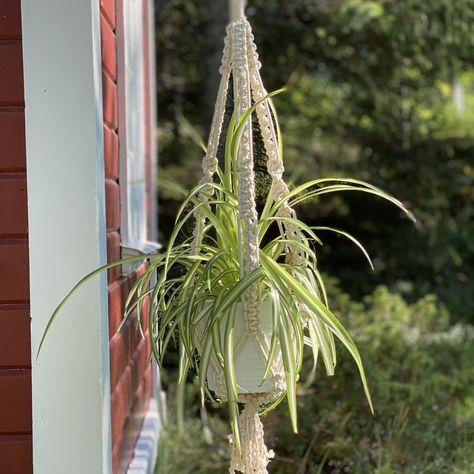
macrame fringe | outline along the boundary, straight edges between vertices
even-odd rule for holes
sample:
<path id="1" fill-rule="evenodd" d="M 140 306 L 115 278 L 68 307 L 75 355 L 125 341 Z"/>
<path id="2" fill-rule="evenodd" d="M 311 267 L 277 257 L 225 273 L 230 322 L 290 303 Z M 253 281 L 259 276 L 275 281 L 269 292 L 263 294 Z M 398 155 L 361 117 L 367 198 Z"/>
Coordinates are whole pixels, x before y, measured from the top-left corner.
<path id="1" fill-rule="evenodd" d="M 258 413 L 259 405 L 259 401 L 247 401 L 243 410 L 239 418 L 239 424 L 241 444 L 241 452 L 240 454 L 235 444 L 233 435 L 229 436 L 232 451 L 229 472 L 231 474 L 238 472 L 245 474 L 268 474 L 267 465 L 274 456 L 274 452 L 267 449 L 264 440 L 264 429 Z"/>

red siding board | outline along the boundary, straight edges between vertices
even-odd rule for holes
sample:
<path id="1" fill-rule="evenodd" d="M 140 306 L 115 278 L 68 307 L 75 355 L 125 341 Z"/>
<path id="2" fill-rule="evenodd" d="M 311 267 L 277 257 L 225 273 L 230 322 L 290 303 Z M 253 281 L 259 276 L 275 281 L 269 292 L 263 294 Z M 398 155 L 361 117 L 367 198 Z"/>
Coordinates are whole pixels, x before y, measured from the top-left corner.
<path id="1" fill-rule="evenodd" d="M 29 367 L 31 363 L 30 332 L 30 318 L 28 305 L 0 305 L 0 367 Z"/>
<path id="2" fill-rule="evenodd" d="M 32 411 L 31 406 L 31 370 L 23 369 L 0 370 L 0 414 L 0 433 L 4 434 L 11 433 L 31 433 L 31 428 Z"/>
<path id="3" fill-rule="evenodd" d="M 23 105 L 23 78 L 22 55 L 22 47 L 20 42 L 8 42 L 0 43 L 0 104 L 5 105 Z"/>
<path id="4" fill-rule="evenodd" d="M 28 271 L 28 239 L 25 134 L 24 112 L 23 67 L 21 33 L 21 0 L 0 0 L 0 472 L 7 474 L 33 474 L 32 449 L 31 378 L 30 329 Z"/>
<path id="5" fill-rule="evenodd" d="M 102 13 L 103 12 L 107 19 L 112 29 L 115 29 L 116 23 L 116 12 L 115 8 L 116 8 L 115 0 L 101 0 L 100 4 L 101 8 Z"/>
<path id="6" fill-rule="evenodd" d="M 117 281 L 109 285 L 108 290 L 108 298 L 109 320 L 109 337 L 112 338 L 117 330 L 118 327 L 123 316 L 123 312 L 124 296 L 122 288 L 122 281 Z"/>
<path id="7" fill-rule="evenodd" d="M 106 177 L 114 180 L 118 180 L 119 176 L 119 142 L 117 133 L 109 128 L 108 126 L 103 126 L 104 134 L 104 149 L 105 167 L 105 171 Z"/>
<path id="8" fill-rule="evenodd" d="M 109 334 L 111 339 L 116 332 L 122 320 L 124 311 L 124 305 L 129 291 L 137 275 L 143 274 L 147 264 L 142 264 L 135 273 L 129 275 L 121 280 L 109 285 Z"/>
<path id="9" fill-rule="evenodd" d="M 24 113 L 22 109 L 14 108 L 0 108 L 0 172 L 5 171 L 24 171 L 26 167 L 25 136 Z"/>
<path id="10" fill-rule="evenodd" d="M 120 193 L 119 186 L 114 180 L 106 179 L 105 187 L 106 189 L 106 219 L 107 231 L 117 231 L 120 227 Z"/>
<path id="11" fill-rule="evenodd" d="M 117 128 L 117 119 L 118 115 L 117 108 L 117 86 L 109 76 L 105 73 L 102 74 L 103 80 L 103 108 L 104 120 L 107 125 L 114 130 L 118 129 Z"/>
<path id="12" fill-rule="evenodd" d="M 136 316 L 132 316 L 119 333 L 117 329 L 123 318 L 124 303 L 129 291 L 136 279 L 147 267 L 144 263 L 137 271 L 118 280 L 118 271 L 109 271 L 109 317 L 112 420 L 113 460 L 113 474 L 124 473 L 133 453 L 135 444 L 150 397 L 152 382 L 152 375 L 149 362 L 150 352 L 150 342 L 147 336 L 144 340 L 136 324 Z M 116 79 L 118 75 L 117 66 L 117 39 L 115 35 L 115 28 L 123 28 L 121 24 L 116 24 L 116 0 L 101 0 L 101 27 L 102 49 L 104 129 L 104 154 L 106 177 L 107 228 L 108 260 L 113 262 L 120 254 L 120 188 L 118 184 L 119 178 L 119 146 L 117 106 L 119 100 L 123 101 L 125 97 L 118 97 Z M 147 124 L 146 132 L 149 140 L 153 139 L 151 125 Z M 150 160 L 150 141 L 147 145 L 147 164 Z M 149 106 L 143 120 L 150 120 Z M 147 182 L 147 192 L 150 196 L 150 182 L 150 178 Z M 145 53 L 147 56 L 149 44 L 144 43 Z M 147 103 L 150 99 L 149 91 L 145 91 Z M 145 74 L 151 73 L 148 65 Z M 143 328 L 147 332 L 147 326 L 144 321 Z M 122 8 L 122 2 L 118 2 L 118 8 Z M 145 6 L 145 17 L 149 13 Z M 143 310 L 146 315 L 146 305 Z"/>
<path id="13" fill-rule="evenodd" d="M 116 81 L 117 68 L 116 51 L 116 42 L 115 35 L 111 27 L 110 27 L 104 14 L 101 14 L 101 36 L 102 58 L 102 63 L 104 68 L 113 80 Z"/>
<path id="14" fill-rule="evenodd" d="M 0 5 L 0 39 L 13 39 L 21 37 L 21 0 L 1 0 Z"/>
<path id="15" fill-rule="evenodd" d="M 31 435 L 0 435 L 0 459 L 1 461 L 0 472 L 7 474 L 33 474 L 32 447 L 32 439 Z"/>
<path id="16" fill-rule="evenodd" d="M 110 341 L 110 370 L 111 378 L 110 383 L 112 392 L 124 373 L 131 359 L 137 355 L 137 351 L 139 347 L 148 346 L 148 337 L 143 338 L 142 334 L 137 324 L 136 317 L 131 317 L 120 331 L 115 334 Z M 144 314 L 141 320 L 143 333 L 146 334 L 148 329 L 147 320 Z"/>
<path id="17" fill-rule="evenodd" d="M 26 175 L 12 174 L 0 175 L 0 234 L 7 235 L 26 235 L 28 231 L 27 210 Z"/>
<path id="18" fill-rule="evenodd" d="M 113 473 L 116 474 L 126 472 L 134 452 L 134 448 L 142 426 L 144 417 L 148 408 L 149 402 L 151 397 L 152 385 L 152 371 L 150 366 L 146 372 L 138 389 L 135 396 L 134 401 L 124 425 L 123 429 L 113 445 L 112 457 Z"/>
<path id="19" fill-rule="evenodd" d="M 14 241 L 0 239 L 0 302 L 4 302 L 25 301 L 29 299 L 28 264 L 28 243 L 23 240 Z"/>
<path id="20" fill-rule="evenodd" d="M 148 338 L 145 338 L 138 347 L 134 356 L 130 362 L 112 393 L 112 445 L 114 445 L 124 425 L 126 419 L 130 412 L 131 407 L 133 403 L 136 392 L 142 380 L 144 374 L 149 363 L 149 355 L 150 355 Z"/>
<path id="21" fill-rule="evenodd" d="M 107 253 L 108 263 L 113 262 L 120 259 L 121 255 L 120 238 L 120 234 L 117 232 L 107 232 Z M 108 275 L 108 280 L 109 284 L 119 279 L 121 275 L 122 269 L 121 265 L 110 268 L 107 273 Z"/>

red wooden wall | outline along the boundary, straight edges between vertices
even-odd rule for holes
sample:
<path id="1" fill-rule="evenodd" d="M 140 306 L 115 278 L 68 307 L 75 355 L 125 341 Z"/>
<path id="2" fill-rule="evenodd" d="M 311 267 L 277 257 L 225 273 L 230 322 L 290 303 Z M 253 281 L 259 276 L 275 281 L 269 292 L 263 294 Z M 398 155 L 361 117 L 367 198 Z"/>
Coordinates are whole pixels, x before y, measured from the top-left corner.
<path id="1" fill-rule="evenodd" d="M 0 473 L 29 474 L 33 472 L 32 457 L 31 373 L 29 299 L 27 200 L 23 81 L 20 0 L 0 0 L 0 395 Z M 150 350 L 148 338 L 143 338 L 132 319 L 118 334 L 117 329 L 123 313 L 123 302 L 127 292 L 136 277 L 136 273 L 123 277 L 120 267 L 108 271 L 112 423 L 113 473 L 124 473 L 133 455 L 133 450 L 152 391 L 152 374 L 149 359 Z M 105 177 L 107 216 L 107 244 L 109 261 L 120 258 L 120 223 L 119 140 L 118 103 L 124 99 L 118 96 L 117 43 L 117 21 L 116 8 L 121 8 L 121 0 L 101 0 L 101 26 L 102 48 Z M 153 126 L 151 122 L 149 87 L 152 73 L 148 61 L 148 36 L 144 48 L 147 78 L 146 104 L 147 144 L 152 140 Z M 148 0 L 144 0 L 144 23 L 148 23 Z M 147 147 L 147 167 L 151 168 L 151 148 Z"/>
<path id="2" fill-rule="evenodd" d="M 0 7 L 0 473 L 25 474 L 32 472 L 31 367 L 29 297 L 27 198 L 22 53 L 22 42 L 20 0 L 0 0 Z"/>
<path id="3" fill-rule="evenodd" d="M 121 473 L 125 471 L 133 455 L 133 451 L 151 395 L 152 387 L 152 373 L 149 361 L 150 349 L 148 337 L 143 338 L 136 324 L 135 318 L 131 318 L 121 331 L 117 332 L 123 313 L 123 304 L 128 291 L 136 277 L 136 272 L 123 278 L 120 266 L 108 271 L 109 297 L 109 320 L 111 387 L 113 461 L 113 473 Z M 122 7 L 122 0 L 101 0 L 101 27 L 102 49 L 104 131 L 104 149 L 106 178 L 107 236 L 108 260 L 112 261 L 120 258 L 120 225 L 119 138 L 126 126 L 118 122 L 118 105 L 124 106 L 124 97 L 119 97 L 117 83 L 121 78 L 117 66 L 118 44 L 117 33 L 121 26 L 117 9 Z M 147 133 L 150 134 L 153 127 L 150 121 L 149 112 L 143 119 L 148 123 Z M 148 45 L 144 45 L 144 54 L 147 54 Z M 144 332 L 148 325 L 143 320 Z M 143 271 L 143 265 L 137 272 Z M 146 73 L 150 74 L 149 65 Z M 146 93 L 147 101 L 150 96 Z"/>

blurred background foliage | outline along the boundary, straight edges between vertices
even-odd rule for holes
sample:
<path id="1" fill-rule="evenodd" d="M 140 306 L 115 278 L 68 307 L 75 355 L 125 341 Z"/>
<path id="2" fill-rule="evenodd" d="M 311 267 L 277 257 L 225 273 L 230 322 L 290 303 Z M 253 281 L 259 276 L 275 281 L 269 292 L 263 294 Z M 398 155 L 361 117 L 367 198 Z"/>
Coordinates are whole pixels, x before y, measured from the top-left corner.
<path id="1" fill-rule="evenodd" d="M 293 434 L 286 406 L 281 406 L 264 418 L 267 443 L 276 451 L 276 458 L 268 465 L 271 474 L 369 473 L 384 474 L 439 474 L 444 473 L 471 474 L 474 470 L 474 327 L 463 323 L 450 324 L 448 312 L 440 307 L 435 295 L 427 295 L 411 304 L 385 286 L 379 286 L 360 302 L 355 302 L 332 281 L 329 292 L 333 306 L 351 331 L 361 352 L 367 372 L 376 412 L 375 416 L 370 415 L 354 365 L 342 347 L 335 376 L 326 377 L 322 368 L 316 381 L 306 386 L 303 379 L 298 392 L 299 434 Z M 179 433 L 175 423 L 176 395 L 174 385 L 169 383 L 170 421 L 161 442 L 157 474 L 220 474 L 227 471 L 229 453 L 227 439 L 229 429 L 221 408 L 217 404 L 199 416 L 198 382 L 188 388 L 185 433 Z M 165 377 L 172 375 L 167 371 Z"/>
<path id="2" fill-rule="evenodd" d="M 322 199 L 299 209 L 304 221 L 320 225 L 330 225 L 348 230 L 366 245 L 376 265 L 371 273 L 357 251 L 339 239 L 322 234 L 324 244 L 319 253 L 321 270 L 334 280 L 334 304 L 348 319 L 365 351 L 378 415 L 369 422 L 352 366 L 347 371 L 345 358 L 335 379 L 317 381 L 317 396 L 302 396 L 303 412 L 315 413 L 315 418 L 302 416 L 302 442 L 283 442 L 281 432 L 272 431 L 280 455 L 300 461 L 314 436 L 317 465 L 311 456 L 303 468 L 287 467 L 281 461 L 273 472 L 474 472 L 474 454 L 461 439 L 473 439 L 474 416 L 472 326 L 474 322 L 474 51 L 474 0 L 291 0 L 250 0 L 247 9 L 263 65 L 261 72 L 268 91 L 287 85 L 287 92 L 274 99 L 283 131 L 287 182 L 295 183 L 312 177 L 351 177 L 365 180 L 388 191 L 406 203 L 419 219 L 416 228 L 388 205 L 351 194 Z M 196 135 L 206 140 L 219 79 L 218 72 L 227 18 L 226 0 L 158 0 L 157 5 L 157 30 L 158 139 L 161 167 L 160 224 L 164 242 L 172 227 L 180 193 L 178 187 L 191 188 L 200 176 L 201 149 L 196 145 Z M 407 455 L 414 445 L 427 452 L 426 458 Z M 413 467 L 391 471 L 397 463 Z M 465 469 L 460 460 L 462 456 L 472 463 Z M 331 401 L 338 408 L 328 410 Z"/>

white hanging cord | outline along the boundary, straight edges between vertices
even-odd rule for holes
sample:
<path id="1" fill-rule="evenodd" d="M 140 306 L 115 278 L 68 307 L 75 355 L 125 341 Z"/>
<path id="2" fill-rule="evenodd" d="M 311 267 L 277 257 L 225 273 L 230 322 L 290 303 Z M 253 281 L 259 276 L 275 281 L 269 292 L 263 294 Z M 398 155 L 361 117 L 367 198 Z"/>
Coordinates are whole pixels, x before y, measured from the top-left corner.
<path id="1" fill-rule="evenodd" d="M 289 191 L 287 186 L 283 179 L 284 166 L 280 153 L 278 139 L 270 106 L 267 100 L 262 101 L 268 94 L 264 86 L 259 71 L 261 67 L 256 47 L 250 25 L 248 23 L 247 31 L 249 48 L 248 49 L 251 83 L 252 91 L 255 102 L 260 102 L 256 109 L 256 112 L 262 135 L 264 146 L 267 156 L 267 170 L 272 179 L 272 191 L 273 199 L 277 202 L 283 200 Z M 303 257 L 299 248 L 290 248 L 287 257 L 287 262 L 293 264 L 301 264 Z M 292 217 L 297 216 L 295 212 L 286 201 L 281 206 L 278 212 L 280 217 Z M 284 223 L 283 227 L 288 238 L 291 239 L 297 238 L 298 234 L 295 229 L 291 224 Z"/>
<path id="2" fill-rule="evenodd" d="M 227 28 L 224 51 L 220 72 L 222 76 L 212 122 L 207 151 L 202 164 L 203 176 L 199 183 L 205 186 L 200 196 L 206 201 L 213 191 L 211 187 L 205 185 L 211 183 L 217 170 L 217 151 L 221 134 L 227 100 L 229 79 L 232 73 L 234 100 L 234 112 L 237 120 L 252 104 L 252 99 L 256 102 L 265 98 L 267 94 L 259 73 L 260 65 L 250 26 L 244 15 L 245 0 L 229 0 L 229 14 L 231 22 Z M 240 471 L 246 474 L 267 474 L 266 466 L 272 456 L 265 446 L 263 428 L 258 415 L 259 406 L 271 402 L 284 393 L 285 383 L 281 360 L 271 368 L 272 389 L 265 393 L 239 394 L 239 401 L 245 404 L 239 422 L 242 445 L 241 454 L 233 445 L 230 472 Z M 255 183 L 252 129 L 252 121 L 250 116 L 246 122 L 239 147 L 237 161 L 238 199 L 240 239 L 242 246 L 243 274 L 247 274 L 259 267 L 258 222 L 255 195 Z M 272 197 L 277 202 L 283 200 L 289 191 L 283 179 L 283 168 L 273 116 L 268 101 L 263 101 L 256 107 L 256 115 L 261 131 L 267 158 L 267 168 L 272 180 Z M 259 316 L 260 306 L 258 285 L 254 285 L 246 292 L 243 303 L 244 307 L 245 331 L 236 345 L 234 353 L 236 357 L 249 338 L 255 339 L 262 354 L 267 358 L 269 350 L 269 342 L 261 329 Z M 195 213 L 196 222 L 191 249 L 192 254 L 199 253 L 205 219 L 199 208 Z M 222 400 L 227 399 L 223 375 L 221 370 L 216 377 L 216 393 Z M 297 264 L 302 257 L 297 250 L 289 248 L 287 252 L 287 262 Z M 285 201 L 278 212 L 282 218 L 296 215 L 293 210 Z M 295 238 L 297 234 L 290 224 L 282 224 L 288 238 Z"/>
<path id="3" fill-rule="evenodd" d="M 230 440 L 232 452 L 229 470 L 230 474 L 237 472 L 241 472 L 245 474 L 263 473 L 267 473 L 267 465 L 274 456 L 273 450 L 268 450 L 264 442 L 264 433 L 263 426 L 258 413 L 260 402 L 257 400 L 248 400 L 240 416 L 239 422 L 242 439 L 241 440 L 242 456 L 238 451 L 234 443 L 233 436 L 230 436 Z"/>
<path id="4" fill-rule="evenodd" d="M 217 152 L 224 118 L 226 99 L 231 69 L 230 40 L 226 35 L 224 42 L 224 49 L 221 67 L 219 71 L 222 77 L 220 83 L 208 142 L 207 151 L 203 159 L 202 164 L 203 175 L 199 183 L 201 185 L 212 183 L 213 177 L 217 170 L 218 165 Z M 199 247 L 202 240 L 202 231 L 205 224 L 205 220 L 201 208 L 194 212 L 194 216 L 196 223 L 193 234 L 193 239 L 191 245 L 191 253 L 195 255 L 199 252 Z M 212 193 L 212 188 L 205 186 L 200 195 L 203 200 L 207 200 L 207 195 Z"/>
<path id="5" fill-rule="evenodd" d="M 237 161 L 238 189 L 238 202 L 240 229 L 242 233 L 242 237 L 244 256 L 244 274 L 247 274 L 259 267 L 258 222 L 258 216 L 256 208 L 255 189 L 255 180 L 253 154 L 252 125 L 250 116 L 245 124 L 239 147 Z M 247 110 L 251 107 L 252 102 L 247 49 L 247 39 L 246 20 L 240 19 L 230 24 L 231 40 L 233 85 L 234 89 L 234 108 L 237 119 Z M 247 331 L 251 334 L 256 334 L 259 329 L 259 294 L 257 285 L 252 285 L 245 294 L 244 301 L 244 318 Z"/>
<path id="6" fill-rule="evenodd" d="M 244 13 L 246 2 L 245 0 L 229 0 L 228 4 L 229 18 L 230 22 L 233 22 L 245 18 L 245 13 Z"/>

